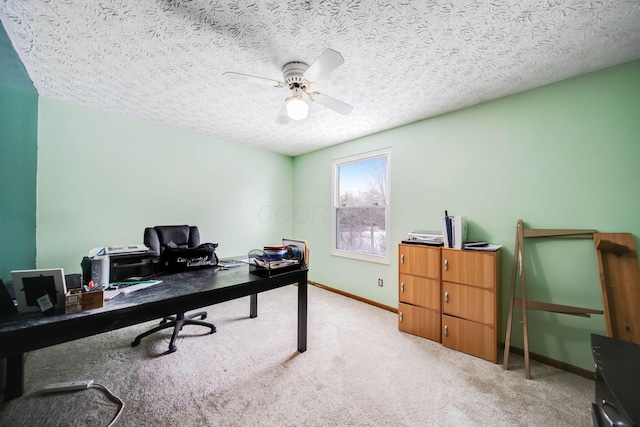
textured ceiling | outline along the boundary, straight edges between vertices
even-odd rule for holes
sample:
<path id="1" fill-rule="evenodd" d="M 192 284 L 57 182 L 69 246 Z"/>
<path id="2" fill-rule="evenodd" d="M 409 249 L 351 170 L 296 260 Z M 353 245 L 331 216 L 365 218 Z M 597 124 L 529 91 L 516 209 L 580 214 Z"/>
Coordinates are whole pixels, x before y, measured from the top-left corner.
<path id="1" fill-rule="evenodd" d="M 640 0 L 556 0 L 540 1 L 476 0 L 420 1 L 356 0 L 333 1 L 185 0 L 0 0 L 0 19 L 39 94 L 120 113 L 290 155 L 296 155 L 595 70 L 640 58 Z M 355 106 L 352 114 L 344 116 L 314 103 L 306 120 L 283 126 L 274 122 L 288 91 L 223 77 L 226 70 L 282 81 L 282 66 L 289 61 L 313 62 L 327 47 L 342 53 L 345 63 L 313 85 L 313 89 Z"/>

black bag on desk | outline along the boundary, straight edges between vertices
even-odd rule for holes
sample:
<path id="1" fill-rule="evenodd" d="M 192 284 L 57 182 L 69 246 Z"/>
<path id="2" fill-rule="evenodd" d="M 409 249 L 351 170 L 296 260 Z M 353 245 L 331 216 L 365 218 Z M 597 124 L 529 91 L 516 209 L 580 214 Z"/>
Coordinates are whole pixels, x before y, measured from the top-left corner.
<path id="1" fill-rule="evenodd" d="M 163 271 L 170 271 L 174 272 L 216 266 L 218 263 L 218 258 L 214 250 L 219 244 L 205 243 L 193 248 L 172 248 L 168 247 L 162 252 L 161 261 Z"/>

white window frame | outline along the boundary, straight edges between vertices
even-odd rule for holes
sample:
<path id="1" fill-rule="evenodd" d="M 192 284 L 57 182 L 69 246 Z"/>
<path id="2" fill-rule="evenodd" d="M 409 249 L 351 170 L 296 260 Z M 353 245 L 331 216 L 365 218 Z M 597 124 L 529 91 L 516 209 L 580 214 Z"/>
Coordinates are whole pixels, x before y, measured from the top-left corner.
<path id="1" fill-rule="evenodd" d="M 332 165 L 333 170 L 332 191 L 333 200 L 332 205 L 332 255 L 337 256 L 384 264 L 390 264 L 390 202 L 391 198 L 390 193 L 390 176 L 391 153 L 390 148 L 386 148 L 374 151 L 333 160 Z M 337 248 L 337 212 L 340 207 L 339 174 L 339 167 L 351 163 L 356 163 L 368 160 L 377 157 L 386 157 L 386 187 L 385 192 L 386 196 L 385 213 L 385 254 L 384 256 L 346 250 Z"/>

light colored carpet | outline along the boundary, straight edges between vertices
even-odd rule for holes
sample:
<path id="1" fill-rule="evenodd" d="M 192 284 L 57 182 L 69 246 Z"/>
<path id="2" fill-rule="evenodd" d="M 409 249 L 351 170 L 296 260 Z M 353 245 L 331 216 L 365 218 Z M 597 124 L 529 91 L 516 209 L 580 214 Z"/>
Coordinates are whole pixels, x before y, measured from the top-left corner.
<path id="1" fill-rule="evenodd" d="M 309 285 L 309 323 L 308 350 L 301 354 L 296 351 L 297 287 L 288 286 L 259 295 L 259 318 L 249 319 L 249 297 L 208 307 L 209 319 L 217 325 L 218 333 L 203 335 L 207 328 L 186 325 L 177 343 L 178 352 L 165 355 L 170 331 L 157 333 L 145 339 L 138 348 L 129 347 L 133 337 L 157 323 L 151 322 L 31 352 L 25 365 L 25 395 L 5 403 L 0 418 L 0 426 L 106 426 L 118 407 L 98 389 L 43 395 L 39 391 L 48 383 L 90 379 L 106 386 L 125 401 L 126 407 L 116 426 L 431 426 L 590 426 L 589 406 L 594 396 L 594 381 L 532 361 L 532 380 L 523 379 L 523 358 L 512 354 L 509 371 L 483 360 L 447 349 L 437 343 L 398 331 L 396 314 Z"/>

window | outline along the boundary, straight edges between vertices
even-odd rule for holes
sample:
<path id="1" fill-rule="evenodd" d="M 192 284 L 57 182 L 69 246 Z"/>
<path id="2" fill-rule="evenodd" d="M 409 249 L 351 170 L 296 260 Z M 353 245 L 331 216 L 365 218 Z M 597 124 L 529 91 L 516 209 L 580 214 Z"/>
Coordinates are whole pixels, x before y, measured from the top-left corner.
<path id="1" fill-rule="evenodd" d="M 333 186 L 333 229 L 334 233 L 332 254 L 342 256 L 389 264 L 389 248 L 387 236 L 387 229 L 389 222 L 389 163 L 390 153 L 387 149 L 361 155 L 335 160 L 333 164 L 334 179 Z"/>

